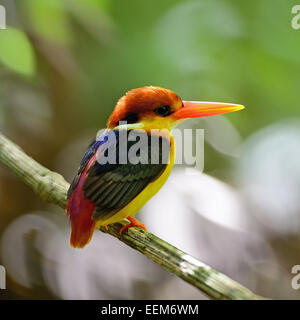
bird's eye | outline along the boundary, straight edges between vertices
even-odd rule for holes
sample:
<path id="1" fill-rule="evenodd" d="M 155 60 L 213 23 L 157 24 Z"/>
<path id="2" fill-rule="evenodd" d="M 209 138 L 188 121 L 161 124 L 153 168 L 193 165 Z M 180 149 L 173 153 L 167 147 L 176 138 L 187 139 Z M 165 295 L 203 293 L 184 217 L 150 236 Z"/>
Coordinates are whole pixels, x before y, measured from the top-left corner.
<path id="1" fill-rule="evenodd" d="M 161 106 L 157 108 L 154 111 L 155 113 L 164 117 L 165 117 L 171 114 L 172 112 L 170 106 Z"/>

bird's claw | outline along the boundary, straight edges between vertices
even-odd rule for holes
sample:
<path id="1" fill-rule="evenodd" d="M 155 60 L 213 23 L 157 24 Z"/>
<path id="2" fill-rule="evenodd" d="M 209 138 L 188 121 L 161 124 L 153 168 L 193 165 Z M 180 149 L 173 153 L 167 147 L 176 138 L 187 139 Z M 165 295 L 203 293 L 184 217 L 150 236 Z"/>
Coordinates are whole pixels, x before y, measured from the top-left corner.
<path id="1" fill-rule="evenodd" d="M 127 218 L 130 222 L 130 223 L 124 226 L 120 229 L 120 234 L 121 236 L 123 232 L 129 228 L 134 227 L 138 227 L 142 229 L 147 232 L 147 229 L 145 225 L 138 220 L 132 217 L 127 217 Z"/>

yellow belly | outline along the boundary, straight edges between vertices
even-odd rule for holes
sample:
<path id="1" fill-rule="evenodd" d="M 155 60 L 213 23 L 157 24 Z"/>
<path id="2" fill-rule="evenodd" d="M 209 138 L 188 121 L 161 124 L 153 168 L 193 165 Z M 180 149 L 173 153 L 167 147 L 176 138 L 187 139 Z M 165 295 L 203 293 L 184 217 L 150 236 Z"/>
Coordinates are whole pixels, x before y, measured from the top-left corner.
<path id="1" fill-rule="evenodd" d="M 133 216 L 158 192 L 167 180 L 171 172 L 174 162 L 175 146 L 174 139 L 172 136 L 170 139 L 170 161 L 162 175 L 157 179 L 151 183 L 136 197 L 125 207 L 114 215 L 108 219 L 104 221 L 98 221 L 97 226 L 109 224 L 113 223 L 118 222 L 129 216 Z"/>

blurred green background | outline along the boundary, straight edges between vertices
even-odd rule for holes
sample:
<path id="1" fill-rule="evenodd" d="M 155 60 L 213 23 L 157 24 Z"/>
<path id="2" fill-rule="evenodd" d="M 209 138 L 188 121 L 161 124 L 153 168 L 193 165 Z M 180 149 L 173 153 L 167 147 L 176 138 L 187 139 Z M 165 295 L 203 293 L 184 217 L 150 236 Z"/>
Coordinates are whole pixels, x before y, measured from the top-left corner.
<path id="1" fill-rule="evenodd" d="M 266 0 L 243 1 L 233 0 L 188 1 L 178 0 L 151 1 L 131 0 L 9 0 L 0 2 L 7 10 L 7 30 L 0 30 L 0 130 L 42 164 L 61 173 L 70 181 L 86 147 L 99 129 L 103 127 L 118 98 L 130 89 L 147 85 L 157 85 L 171 89 L 185 100 L 201 100 L 240 103 L 246 106 L 246 110 L 225 117 L 226 126 L 213 125 L 214 139 L 207 142 L 205 149 L 205 173 L 227 183 L 239 192 L 255 180 L 255 172 L 265 172 L 265 167 L 254 167 L 260 161 L 271 169 L 273 161 L 272 150 L 279 152 L 286 142 L 295 141 L 286 152 L 278 155 L 278 163 L 284 165 L 289 158 L 296 163 L 284 168 L 282 177 L 277 182 L 280 195 L 285 182 L 289 182 L 299 164 L 295 159 L 299 159 L 298 145 L 300 108 L 300 30 L 294 30 L 291 25 L 293 7 L 298 1 Z M 272 258 L 261 255 L 259 261 L 272 260 L 271 272 L 265 265 L 257 268 L 264 274 L 259 279 L 270 279 L 262 286 L 252 269 L 238 279 L 260 294 L 282 298 L 300 298 L 299 293 L 290 286 L 291 266 L 300 262 L 299 229 L 278 228 L 291 218 L 283 208 L 280 212 L 282 220 L 273 228 L 272 206 L 265 208 L 261 212 L 271 212 L 266 221 L 257 221 L 255 216 L 250 224 L 265 242 Z M 2 167 L 0 171 L 0 237 L 10 224 L 23 215 L 40 210 L 60 211 L 46 205 L 15 177 Z M 0 294 L 5 298 L 69 298 L 48 286 L 42 268 L 30 263 L 29 274 L 38 274 L 38 281 L 26 286 L 11 273 L 2 254 L 0 264 L 6 265 L 8 276 L 8 290 Z M 286 129 L 293 128 L 295 140 L 288 136 L 279 146 L 270 144 L 270 149 L 260 146 L 270 158 L 247 162 L 255 153 L 242 152 L 239 157 L 222 147 L 238 136 L 239 143 L 250 150 L 266 136 L 260 131 L 280 124 Z M 282 207 L 293 206 L 293 225 L 299 226 L 300 215 L 298 198 L 300 179 L 298 174 L 292 186 L 297 195 Z M 146 295 L 147 289 L 136 289 L 133 298 L 155 298 L 154 289 Z M 252 217 L 253 208 L 246 192 L 239 197 L 244 200 L 247 214 Z M 277 194 L 266 190 L 274 185 L 272 178 L 269 184 L 256 192 L 262 195 L 266 192 L 273 199 Z M 274 175 L 271 171 L 267 177 L 260 175 L 260 185 Z M 196 291 L 181 298 L 201 298 Z M 213 258 L 206 258 L 215 267 L 223 268 Z M 205 127 L 205 122 L 190 122 L 195 127 Z M 166 290 L 163 298 L 178 298 Z M 101 298 L 119 298 L 116 292 Z M 234 270 L 224 268 L 227 274 L 234 276 Z M 35 254 L 33 261 L 40 261 L 40 256 Z M 274 174 L 282 169 L 274 165 Z M 278 277 L 284 274 L 286 278 L 279 282 Z M 28 241 L 34 236 L 29 231 Z M 283 283 L 287 286 L 286 290 L 281 289 Z M 16 247 L 11 242 L 11 252 Z M 203 259 L 200 251 L 196 257 Z M 92 297 L 88 295 L 79 298 Z"/>

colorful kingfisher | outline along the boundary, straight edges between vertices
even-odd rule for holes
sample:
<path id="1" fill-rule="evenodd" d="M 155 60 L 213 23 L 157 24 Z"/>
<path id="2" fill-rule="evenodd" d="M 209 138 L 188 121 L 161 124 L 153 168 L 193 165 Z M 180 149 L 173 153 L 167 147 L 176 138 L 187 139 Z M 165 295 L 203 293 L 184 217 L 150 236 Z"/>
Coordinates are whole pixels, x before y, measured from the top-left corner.
<path id="1" fill-rule="evenodd" d="M 135 226 L 147 230 L 144 225 L 133 217 L 145 204 L 152 197 L 160 190 L 168 178 L 174 164 L 175 144 L 171 131 L 179 122 L 188 118 L 204 117 L 237 111 L 243 109 L 242 105 L 224 103 L 210 102 L 182 101 L 180 97 L 170 90 L 160 87 L 150 86 L 130 90 L 118 102 L 107 123 L 107 129 L 96 139 L 91 143 L 85 153 L 77 173 L 69 189 L 68 194 L 67 212 L 70 218 L 72 230 L 70 242 L 72 247 L 82 248 L 90 241 L 95 228 L 102 225 L 106 226 L 126 218 L 131 222 L 120 229 L 120 234 L 129 227 Z M 158 138 L 169 143 L 168 161 L 158 161 L 158 163 L 139 163 L 135 164 L 130 162 L 124 163 L 120 161 L 120 153 L 116 157 L 116 161 L 112 163 L 100 160 L 107 154 L 107 150 L 117 150 L 122 143 L 120 135 L 124 130 L 128 133 L 134 130 L 143 130 L 151 140 L 159 132 L 165 132 Z M 113 133 L 115 138 L 112 142 L 108 142 L 108 136 Z M 133 144 L 128 138 L 128 149 Z"/>

